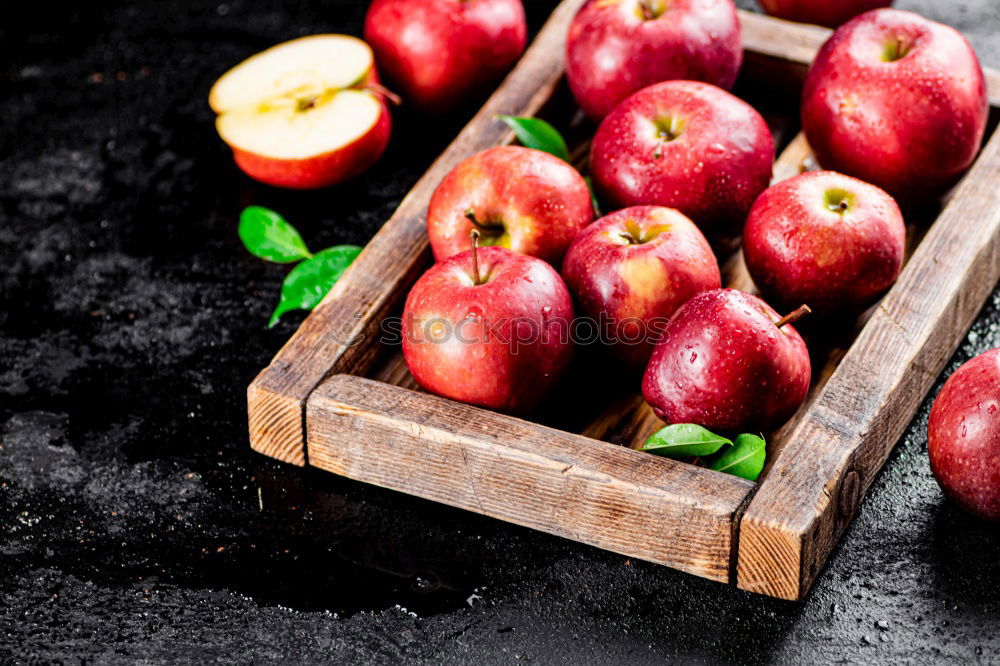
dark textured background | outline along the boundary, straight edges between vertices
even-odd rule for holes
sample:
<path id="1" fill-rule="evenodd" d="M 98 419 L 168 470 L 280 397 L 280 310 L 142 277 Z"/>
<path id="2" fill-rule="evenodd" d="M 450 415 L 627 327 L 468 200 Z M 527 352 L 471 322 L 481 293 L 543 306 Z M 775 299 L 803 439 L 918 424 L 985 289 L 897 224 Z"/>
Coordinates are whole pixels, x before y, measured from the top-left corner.
<path id="1" fill-rule="evenodd" d="M 455 119 L 432 124 L 400 112 L 390 152 L 361 184 L 317 193 L 286 193 L 255 185 L 238 173 L 214 131 L 205 96 L 213 80 L 228 67 L 270 44 L 314 31 L 360 32 L 363 4 L 282 0 L 209 4 L 137 1 L 130 3 L 27 4 L 0 19 L 0 443 L 0 656 L 17 659 L 165 660 L 507 661 L 783 661 L 996 659 L 1000 645 L 1000 538 L 945 505 L 925 460 L 925 403 L 807 602 L 799 605 L 765 599 L 662 568 L 394 493 L 270 462 L 248 450 L 245 431 L 244 387 L 296 327 L 297 315 L 270 332 L 264 326 L 286 269 L 251 258 L 236 240 L 236 216 L 246 203 L 269 205 L 287 214 L 314 248 L 368 239 L 461 123 Z M 950 23 L 967 33 L 985 63 L 1000 68 L 1000 6 L 993 0 L 899 0 L 898 5 Z M 1000 342 L 1000 291 L 979 318 L 949 368 Z M 552 3 L 531 1 L 528 12 L 536 29 Z"/>

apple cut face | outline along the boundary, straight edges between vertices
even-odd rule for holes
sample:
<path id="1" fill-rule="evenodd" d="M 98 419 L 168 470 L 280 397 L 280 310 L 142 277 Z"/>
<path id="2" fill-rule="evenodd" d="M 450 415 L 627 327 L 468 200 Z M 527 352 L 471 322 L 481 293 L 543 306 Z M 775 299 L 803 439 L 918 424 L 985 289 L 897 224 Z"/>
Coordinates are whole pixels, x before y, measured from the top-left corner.
<path id="1" fill-rule="evenodd" d="M 271 184 L 292 187 L 320 187 L 330 185 L 360 173 L 380 156 L 388 140 L 389 122 L 388 111 L 380 94 L 367 88 L 369 84 L 377 82 L 372 51 L 362 40 L 342 35 L 316 35 L 283 43 L 250 58 L 226 73 L 212 88 L 208 102 L 217 114 L 216 127 L 221 137 L 233 150 L 237 162 L 250 176 Z"/>

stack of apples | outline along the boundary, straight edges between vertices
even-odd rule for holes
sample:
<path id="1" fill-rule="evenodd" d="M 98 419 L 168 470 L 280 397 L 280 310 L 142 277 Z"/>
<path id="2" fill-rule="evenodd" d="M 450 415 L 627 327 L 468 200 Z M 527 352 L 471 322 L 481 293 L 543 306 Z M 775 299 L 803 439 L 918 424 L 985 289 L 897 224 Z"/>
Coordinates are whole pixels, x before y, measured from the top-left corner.
<path id="1" fill-rule="evenodd" d="M 742 42 L 732 0 L 625 0 L 585 4 L 569 29 L 566 58 L 568 83 L 582 110 L 599 123 L 591 145 L 589 174 L 600 201 L 613 212 L 595 221 L 586 182 L 570 165 L 551 155 L 523 147 L 498 147 L 466 158 L 440 183 L 429 204 L 426 228 L 437 264 L 416 282 L 404 306 L 403 354 L 414 378 L 426 391 L 513 414 L 529 412 L 555 384 L 572 357 L 575 327 L 584 319 L 607 323 L 602 338 L 626 375 L 642 370 L 642 393 L 657 415 L 669 423 L 694 423 L 726 433 L 776 430 L 805 400 L 811 380 L 810 351 L 792 323 L 806 313 L 819 322 L 850 321 L 873 303 L 896 281 L 904 261 L 905 225 L 899 204 L 917 206 L 948 189 L 971 164 L 982 140 L 987 110 L 982 70 L 971 47 L 957 31 L 908 12 L 876 8 L 844 23 L 820 51 L 804 84 L 802 124 L 824 170 L 770 185 L 776 146 L 766 122 L 750 105 L 728 92 L 741 66 Z M 747 266 L 762 296 L 722 287 L 718 258 L 741 242 Z M 799 0 L 797 8 L 832 4 Z M 834 21 L 817 10 L 815 22 Z"/>
<path id="2" fill-rule="evenodd" d="M 733 0 L 591 0 L 576 15 L 565 42 L 568 85 L 583 112 L 597 123 L 588 168 L 596 195 L 611 212 L 596 221 L 589 184 L 573 166 L 550 154 L 524 147 L 502 146 L 470 156 L 444 178 L 430 200 L 426 227 L 436 263 L 416 282 L 404 305 L 403 352 L 413 378 L 429 392 L 512 414 L 530 412 L 555 385 L 571 359 L 578 316 L 610 323 L 603 338 L 626 374 L 643 369 L 642 393 L 657 415 L 670 423 L 693 423 L 724 432 L 767 431 L 781 426 L 804 402 L 811 380 L 810 352 L 792 322 L 810 311 L 815 321 L 848 321 L 877 300 L 897 279 L 904 260 L 904 208 L 920 206 L 948 190 L 973 162 L 986 129 L 987 101 L 983 72 L 973 50 L 958 31 L 908 12 L 885 8 L 892 0 L 760 0 L 766 11 L 784 18 L 839 27 L 820 50 L 805 80 L 801 109 L 803 130 L 823 170 L 771 184 L 775 142 L 761 114 L 728 91 L 739 75 L 744 47 Z M 251 58 L 222 77 L 210 93 L 219 131 L 241 168 L 258 180 L 288 187 L 325 187 L 361 173 L 387 146 L 391 125 L 386 101 L 396 97 L 381 85 L 375 63 L 408 103 L 425 112 L 445 112 L 508 69 L 524 50 L 526 31 L 521 0 L 375 0 L 368 13 L 364 41 L 340 35 L 320 35 L 288 42 Z M 718 258 L 741 243 L 747 267 L 762 297 L 722 287 Z M 952 470 L 958 453 L 938 455 L 935 469 Z M 939 432 L 949 433 L 955 419 L 938 415 Z M 955 495 L 974 496 L 979 487 L 967 485 Z"/>

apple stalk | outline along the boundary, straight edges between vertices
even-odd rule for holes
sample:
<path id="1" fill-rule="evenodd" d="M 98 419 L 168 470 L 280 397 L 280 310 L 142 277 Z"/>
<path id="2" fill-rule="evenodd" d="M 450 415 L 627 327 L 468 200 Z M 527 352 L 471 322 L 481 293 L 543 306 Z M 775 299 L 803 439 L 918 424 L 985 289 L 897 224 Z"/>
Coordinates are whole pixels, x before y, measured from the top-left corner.
<path id="1" fill-rule="evenodd" d="M 480 237 L 480 233 L 477 228 L 470 231 L 470 238 L 472 258 L 472 267 L 474 284 L 478 285 L 482 284 L 478 262 L 478 241 Z"/>
<path id="2" fill-rule="evenodd" d="M 793 323 L 802 317 L 812 312 L 812 309 L 807 305 L 804 304 L 793 311 L 784 316 L 775 323 L 776 327 L 780 329 L 787 324 Z"/>

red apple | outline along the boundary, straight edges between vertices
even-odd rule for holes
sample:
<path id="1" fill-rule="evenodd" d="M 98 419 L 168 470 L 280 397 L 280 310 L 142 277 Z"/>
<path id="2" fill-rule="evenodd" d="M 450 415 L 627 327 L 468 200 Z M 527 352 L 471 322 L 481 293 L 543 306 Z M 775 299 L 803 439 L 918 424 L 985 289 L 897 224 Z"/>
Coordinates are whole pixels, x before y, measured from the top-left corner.
<path id="1" fill-rule="evenodd" d="M 718 289 L 697 294 L 674 314 L 654 351 L 643 380 L 643 395 L 659 417 L 670 423 L 693 423 L 724 432 L 772 431 L 785 423 L 804 401 L 810 384 L 811 366 L 807 348 L 797 331 L 760 298 L 734 289 Z M 793 318 L 808 310 L 804 309 L 792 314 Z"/>
<path id="2" fill-rule="evenodd" d="M 728 89 L 736 80 L 742 61 L 742 40 L 739 22 L 733 0 L 594 0 L 584 6 L 571 24 L 566 45 L 566 76 L 573 94 L 584 111 L 594 119 L 602 119 L 620 102 L 633 93 L 649 85 L 663 81 L 681 79 L 704 81 Z"/>
<path id="3" fill-rule="evenodd" d="M 569 335 L 573 312 L 570 294 L 557 272 L 542 260 L 498 247 L 489 247 L 465 252 L 433 266 L 416 283 L 406 299 L 403 315 L 403 354 L 409 370 L 419 385 L 428 391 L 452 399 L 506 412 L 523 413 L 534 407 L 565 369 L 573 353 Z"/>
<path id="4" fill-rule="evenodd" d="M 427 230 L 435 258 L 440 261 L 468 249 L 470 230 L 476 228 L 481 232 L 480 245 L 498 246 L 558 263 L 576 234 L 595 218 L 588 187 L 580 173 L 566 162 L 542 151 L 514 146 L 501 146 L 477 153 L 458 164 L 441 182 L 432 195 L 427 216 Z"/>
<path id="5" fill-rule="evenodd" d="M 719 267 L 710 246 L 696 226 L 684 215 L 673 209 L 651 206 L 638 206 L 617 211 L 594 222 L 578 235 L 568 250 L 563 263 L 562 274 L 582 313 L 596 321 L 606 318 L 611 326 L 612 350 L 630 365 L 643 367 L 649 359 L 659 335 L 674 311 L 696 293 L 721 287 Z"/>
<path id="6" fill-rule="evenodd" d="M 982 69 L 974 51 L 962 35 L 954 29 L 909 12 L 883 8 L 862 15 L 841 26 L 823 46 L 809 70 L 803 91 L 802 126 L 818 160 L 826 168 L 852 175 L 887 190 L 904 204 L 918 202 L 940 195 L 956 181 L 973 162 L 983 138 L 989 108 Z"/>
<path id="7" fill-rule="evenodd" d="M 786 20 L 799 22 L 816 24 L 834 28 L 854 17 L 870 10 L 888 7 L 893 4 L 893 0 L 759 0 L 761 6 L 766 13 Z"/>
<path id="8" fill-rule="evenodd" d="M 994 349 L 978 356 L 962 365 L 946 382 L 933 403 L 928 426 L 928 448 L 932 472 L 947 496 L 968 512 L 988 520 L 1000 521 L 1000 349 Z"/>
<path id="9" fill-rule="evenodd" d="M 905 227 L 902 215 L 895 201 L 881 189 L 854 178 L 833 172 L 806 173 L 774 185 L 759 196 L 750 213 L 743 235 L 744 258 L 751 276 L 767 302 L 787 308 L 806 302 L 821 316 L 860 312 L 891 286 L 898 276 L 904 259 Z"/>
<path id="10" fill-rule="evenodd" d="M 602 121 L 593 141 L 591 157 L 591 173 L 595 187 L 613 206 L 660 205 L 675 208 L 691 218 L 712 242 L 738 235 L 754 200 L 769 184 L 775 153 L 773 138 L 763 118 L 748 104 L 721 89 L 704 83 L 688 81 L 672 81 L 652 85 L 626 99 Z"/>
<path id="11" fill-rule="evenodd" d="M 374 0 L 365 18 L 364 38 L 374 48 L 379 67 L 408 103 L 421 110 L 431 112 L 447 111 L 468 99 L 469 95 L 483 89 L 507 72 L 525 50 L 527 29 L 522 0 Z"/>
<path id="12" fill-rule="evenodd" d="M 250 177 L 268 184 L 292 188 L 315 188 L 329 186 L 358 175 L 371 166 L 382 154 L 389 140 L 391 125 L 390 113 L 384 100 L 385 90 L 379 85 L 371 49 L 359 39 L 343 35 L 314 35 L 279 44 L 248 59 L 227 72 L 214 84 L 209 97 L 210 106 L 217 113 L 216 126 L 221 137 L 232 149 L 236 163 Z"/>

